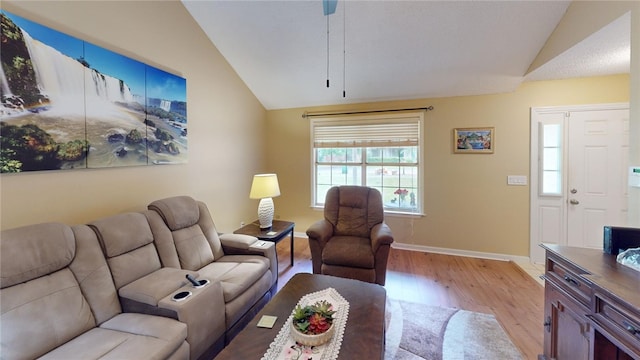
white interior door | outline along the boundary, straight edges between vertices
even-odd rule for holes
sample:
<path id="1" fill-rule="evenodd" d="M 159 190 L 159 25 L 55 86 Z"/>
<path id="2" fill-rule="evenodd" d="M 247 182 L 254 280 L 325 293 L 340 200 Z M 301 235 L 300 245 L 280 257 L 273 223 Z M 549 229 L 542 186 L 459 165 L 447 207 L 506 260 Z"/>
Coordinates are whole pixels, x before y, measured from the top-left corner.
<path id="1" fill-rule="evenodd" d="M 627 221 L 628 196 L 627 191 L 629 152 L 629 113 L 628 104 L 606 104 L 600 105 L 537 108 L 531 109 L 531 201 L 530 260 L 535 263 L 544 263 L 544 253 L 538 244 L 545 243 L 602 249 L 604 225 L 624 226 Z M 556 137 L 551 136 L 558 130 L 562 133 Z M 557 159 L 548 160 L 556 154 Z M 554 174 L 556 164 L 559 170 Z"/>
<path id="2" fill-rule="evenodd" d="M 569 113 L 568 126 L 569 132 L 567 179 L 567 196 L 568 200 L 567 213 L 567 245 L 603 249 L 603 227 L 607 225 L 624 226 L 627 219 L 627 179 L 629 148 L 629 114 L 628 110 L 603 110 L 601 111 L 578 111 Z"/>
<path id="3" fill-rule="evenodd" d="M 555 244 L 566 244 L 566 222 L 565 213 L 566 203 L 563 192 L 565 187 L 564 180 L 564 146 L 566 134 L 565 125 L 567 113 L 564 109 L 552 108 L 532 108 L 531 113 L 531 173 L 530 202 L 531 206 L 530 215 L 530 261 L 536 263 L 543 263 L 545 258 L 544 250 L 540 247 L 540 243 Z M 553 171 L 559 172 L 554 177 Z"/>

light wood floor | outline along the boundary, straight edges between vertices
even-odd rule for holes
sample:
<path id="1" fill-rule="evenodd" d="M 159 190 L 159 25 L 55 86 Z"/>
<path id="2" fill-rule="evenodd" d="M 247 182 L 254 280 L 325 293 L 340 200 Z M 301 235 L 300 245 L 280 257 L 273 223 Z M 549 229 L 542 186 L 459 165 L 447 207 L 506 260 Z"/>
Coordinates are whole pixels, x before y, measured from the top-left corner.
<path id="1" fill-rule="evenodd" d="M 543 340 L 544 288 L 515 264 L 510 262 L 391 249 L 387 270 L 386 288 L 388 297 L 394 299 L 493 314 L 526 359 L 537 359 L 537 355 L 542 352 Z M 295 274 L 301 272 L 312 272 L 310 252 L 307 238 L 295 238 L 294 267 L 290 266 L 290 255 L 289 240 L 285 239 L 277 245 L 279 264 L 279 287 L 283 286 Z"/>

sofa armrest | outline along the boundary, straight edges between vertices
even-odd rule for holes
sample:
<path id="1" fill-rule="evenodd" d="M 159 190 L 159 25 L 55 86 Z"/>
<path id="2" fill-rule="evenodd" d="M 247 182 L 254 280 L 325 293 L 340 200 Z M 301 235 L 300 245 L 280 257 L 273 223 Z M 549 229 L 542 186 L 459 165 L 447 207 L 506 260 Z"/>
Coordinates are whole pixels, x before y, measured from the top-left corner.
<path id="1" fill-rule="evenodd" d="M 252 236 L 239 234 L 222 234 L 220 238 L 225 254 L 230 255 L 259 255 L 275 259 L 276 252 L 274 243 L 270 241 L 260 240 L 257 238 Z"/>
<path id="2" fill-rule="evenodd" d="M 387 224 L 383 222 L 374 226 L 371 231 L 370 235 L 372 244 L 372 248 L 375 253 L 380 246 L 386 245 L 390 245 L 394 241 L 392 233 L 390 228 Z"/>
<path id="3" fill-rule="evenodd" d="M 272 283 L 276 284 L 278 273 L 278 264 L 275 243 L 270 241 L 260 240 L 258 238 L 248 235 L 226 233 L 219 236 L 225 254 L 230 255 L 258 255 L 263 256 L 269 259 L 271 272 L 272 272 Z"/>
<path id="4" fill-rule="evenodd" d="M 228 233 L 224 233 L 219 235 L 220 240 L 222 245 L 225 249 L 225 254 L 227 248 L 233 249 L 238 249 L 245 250 L 249 248 L 253 244 L 258 241 L 258 238 L 249 235 Z"/>
<path id="5" fill-rule="evenodd" d="M 224 297 L 221 283 L 218 281 L 211 281 L 202 287 L 196 288 L 190 284 L 182 287 L 173 292 L 159 301 L 158 307 L 175 312 L 179 321 L 187 324 L 188 331 L 186 339 L 190 346 L 191 358 L 194 359 L 210 351 L 210 347 L 219 339 L 223 339 L 226 326 Z M 192 293 L 188 297 L 181 301 L 177 301 L 173 300 L 174 295 L 184 291 Z"/>
<path id="6" fill-rule="evenodd" d="M 325 219 L 322 219 L 312 224 L 306 231 L 309 241 L 309 245 L 312 261 L 312 270 L 314 274 L 321 274 L 322 260 L 322 251 L 326 244 L 333 235 L 333 225 Z"/>
<path id="7" fill-rule="evenodd" d="M 325 219 L 318 221 L 314 223 L 307 229 L 306 233 L 310 240 L 318 242 L 321 248 L 326 244 L 333 235 L 333 226 L 330 222 Z"/>
<path id="8" fill-rule="evenodd" d="M 151 306 L 158 306 L 159 301 L 171 293 L 189 283 L 185 276 L 190 273 L 193 277 L 198 278 L 198 272 L 172 268 L 162 268 L 143 277 L 120 288 L 118 291 L 120 297 Z M 122 310 L 127 312 L 127 309 Z"/>
<path id="9" fill-rule="evenodd" d="M 196 288 L 185 278 L 188 273 L 200 281 L 198 272 L 171 268 L 162 268 L 148 275 L 122 287 L 119 291 L 123 312 L 140 313 L 173 318 L 188 325 L 187 341 L 190 346 L 191 358 L 195 358 L 207 351 L 214 341 L 224 335 L 225 328 L 225 306 L 222 285 L 217 281 L 210 280 L 205 286 Z M 176 301 L 172 299 L 174 295 L 183 291 L 191 292 L 190 296 L 181 301 Z"/>

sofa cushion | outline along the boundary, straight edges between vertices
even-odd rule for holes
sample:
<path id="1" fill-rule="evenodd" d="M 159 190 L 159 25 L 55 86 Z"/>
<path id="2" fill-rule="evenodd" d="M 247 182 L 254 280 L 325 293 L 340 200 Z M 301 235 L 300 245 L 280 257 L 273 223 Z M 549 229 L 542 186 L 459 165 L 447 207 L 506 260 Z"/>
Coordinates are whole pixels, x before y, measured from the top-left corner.
<path id="1" fill-rule="evenodd" d="M 73 262 L 69 266 L 80 286 L 80 288 L 91 309 L 97 324 L 100 324 L 105 321 L 122 312 L 119 300 L 110 271 L 105 258 L 94 231 L 89 227 L 85 225 L 75 225 L 72 228 L 76 241 L 76 255 Z"/>
<path id="2" fill-rule="evenodd" d="M 375 189 L 361 186 L 337 186 L 330 189 L 326 194 L 324 215 L 326 219 L 333 224 L 335 234 L 338 235 L 368 237 L 372 227 L 384 220 L 384 215 L 381 196 L 380 192 Z"/>
<path id="3" fill-rule="evenodd" d="M 58 223 L 42 223 L 3 231 L 0 243 L 0 289 L 34 279 L 61 269 L 70 264 L 75 254 L 75 242 L 72 230 L 69 226 Z"/>
<path id="4" fill-rule="evenodd" d="M 181 268 L 195 271 L 214 261 L 214 256 L 211 248 L 199 225 L 194 225 L 183 229 L 173 231 L 173 237 Z"/>
<path id="5" fill-rule="evenodd" d="M 132 282 L 156 271 L 160 269 L 161 265 L 156 249 L 153 244 L 149 244 L 125 254 L 113 258 L 107 259 L 113 278 L 117 290 Z"/>
<path id="6" fill-rule="evenodd" d="M 225 255 L 216 229 L 206 204 L 200 201 L 196 201 L 188 196 L 178 196 L 155 201 L 148 205 L 149 212 L 154 213 L 162 219 L 162 226 L 151 214 L 147 214 L 155 239 L 159 254 L 164 266 L 179 267 L 187 267 L 196 270 L 199 262 L 201 267 L 207 264 L 206 260 L 214 261 Z M 192 253 L 196 249 L 202 247 L 202 238 L 197 238 L 197 245 L 193 246 L 187 242 L 180 245 L 180 255 L 177 250 L 176 233 L 192 227 L 199 227 L 201 233 L 211 249 L 206 252 L 207 256 L 196 261 L 188 260 L 200 255 Z M 169 245 L 165 235 L 166 231 L 162 227 L 166 228 L 171 234 L 171 245 Z M 190 236 L 180 235 L 182 240 L 189 239 Z"/>
<path id="7" fill-rule="evenodd" d="M 131 313 L 119 314 L 112 319 L 72 340 L 47 354 L 41 359 L 99 359 L 103 360 L 112 359 L 116 360 L 125 359 L 165 359 L 171 356 L 184 343 L 187 333 L 187 328 L 186 324 L 167 318 Z"/>
<path id="8" fill-rule="evenodd" d="M 97 326 L 90 307 L 87 303 L 73 274 L 69 269 L 65 268 L 49 275 L 3 289 L 0 293 L 0 307 L 1 311 L 0 326 L 0 353 L 4 359 L 36 358 Z"/>
<path id="9" fill-rule="evenodd" d="M 148 209 L 157 211 L 163 218 L 169 228 L 173 231 L 185 228 L 197 224 L 200 217 L 199 207 L 196 200 L 188 196 L 176 196 L 155 201 L 148 205 Z"/>
<path id="10" fill-rule="evenodd" d="M 227 255 L 208 265 L 199 270 L 201 278 L 220 281 L 222 285 L 225 304 L 233 300 L 248 289 L 266 273 L 270 268 L 270 263 L 268 258 L 260 256 L 248 255 Z"/>
<path id="11" fill-rule="evenodd" d="M 375 264 L 373 251 L 371 245 L 371 240 L 368 238 L 348 236 L 335 236 L 326 244 L 322 252 L 322 261 L 324 264 L 345 266 L 361 268 L 373 269 Z"/>
<path id="12" fill-rule="evenodd" d="M 172 232 L 165 223 L 160 214 L 154 211 L 148 210 L 143 212 L 147 219 L 154 237 L 154 244 L 163 267 L 181 268 L 178 255 L 173 238 Z"/>
<path id="13" fill-rule="evenodd" d="M 340 206 L 339 213 L 335 228 L 335 234 L 368 237 L 369 235 L 369 229 L 367 223 L 367 209 L 362 207 L 348 206 Z"/>
<path id="14" fill-rule="evenodd" d="M 270 299 L 271 295 L 268 291 L 273 284 L 271 280 L 271 273 L 269 270 L 259 279 L 248 288 L 232 300 L 225 304 L 225 318 L 227 329 L 237 326 L 237 322 L 248 314 L 251 308 L 256 305 L 260 307 L 264 306 Z M 249 317 L 251 318 L 256 314 L 255 313 Z"/>
<path id="15" fill-rule="evenodd" d="M 96 234 L 106 256 L 116 289 L 128 284 L 161 268 L 161 263 L 155 245 L 152 231 L 145 215 L 141 213 L 130 212 L 107 217 L 94 221 L 89 224 Z"/>
<path id="16" fill-rule="evenodd" d="M 139 213 L 129 212 L 108 217 L 94 221 L 89 224 L 96 232 L 107 258 L 115 257 L 153 242 L 153 235 L 146 218 L 143 213 Z"/>

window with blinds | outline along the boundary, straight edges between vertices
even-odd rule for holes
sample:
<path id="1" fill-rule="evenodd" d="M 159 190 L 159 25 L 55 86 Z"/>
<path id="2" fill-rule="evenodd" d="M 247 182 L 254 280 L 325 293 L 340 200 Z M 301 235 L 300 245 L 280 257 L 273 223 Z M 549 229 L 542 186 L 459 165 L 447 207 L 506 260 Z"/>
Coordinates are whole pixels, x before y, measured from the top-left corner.
<path id="1" fill-rule="evenodd" d="M 311 121 L 312 154 L 314 163 L 312 177 L 313 197 L 312 202 L 314 206 L 323 206 L 328 188 L 340 185 L 359 185 L 377 188 L 382 194 L 385 211 L 414 214 L 421 214 L 422 204 L 422 168 L 420 159 L 422 144 L 423 112 L 410 112 L 408 113 L 394 113 L 360 116 L 316 118 Z"/>

